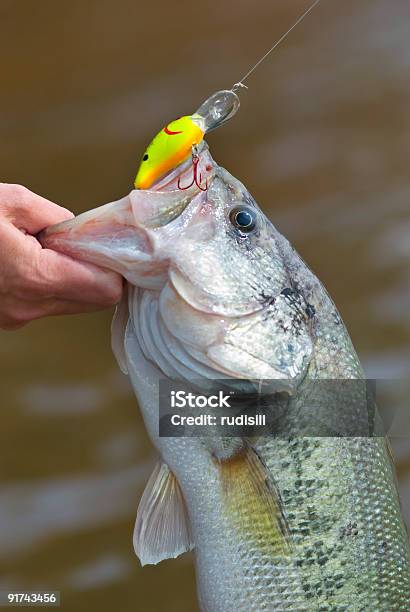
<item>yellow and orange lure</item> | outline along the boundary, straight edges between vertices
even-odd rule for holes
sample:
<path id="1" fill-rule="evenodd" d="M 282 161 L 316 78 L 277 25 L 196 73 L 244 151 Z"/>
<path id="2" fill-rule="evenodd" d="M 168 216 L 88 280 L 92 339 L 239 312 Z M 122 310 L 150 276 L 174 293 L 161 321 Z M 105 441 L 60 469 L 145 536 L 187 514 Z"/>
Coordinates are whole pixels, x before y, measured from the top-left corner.
<path id="1" fill-rule="evenodd" d="M 171 122 L 157 134 L 148 146 L 143 156 L 135 181 L 134 186 L 138 189 L 149 189 L 151 185 L 168 172 L 186 160 L 192 153 L 192 148 L 203 140 L 205 130 L 200 127 L 201 122 L 204 123 L 198 115 L 198 119 L 193 116 L 184 116 Z"/>
<path id="2" fill-rule="evenodd" d="M 217 92 L 207 99 L 193 115 L 183 116 L 173 121 L 163 128 L 153 139 L 145 151 L 135 179 L 134 185 L 136 189 L 148 189 L 159 179 L 192 156 L 195 148 L 203 140 L 205 133 L 218 127 L 236 113 L 239 107 L 239 98 L 231 89 Z"/>

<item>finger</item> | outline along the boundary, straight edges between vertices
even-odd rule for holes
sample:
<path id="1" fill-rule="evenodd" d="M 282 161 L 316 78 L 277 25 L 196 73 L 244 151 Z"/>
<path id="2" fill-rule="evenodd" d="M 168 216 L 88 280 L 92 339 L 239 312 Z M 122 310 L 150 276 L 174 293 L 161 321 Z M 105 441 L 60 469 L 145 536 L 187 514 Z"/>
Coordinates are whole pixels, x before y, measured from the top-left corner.
<path id="1" fill-rule="evenodd" d="M 59 300 L 52 300 L 43 304 L 43 310 L 36 318 L 40 318 L 48 316 L 52 316 L 69 315 L 87 313 L 95 312 L 103 310 L 107 308 L 107 306 L 100 303 L 85 303 L 81 301 Z"/>
<path id="2" fill-rule="evenodd" d="M 61 300 L 70 300 L 85 304 L 99 305 L 103 308 L 118 303 L 121 298 L 123 282 L 122 277 L 116 273 L 85 262 L 77 261 L 67 256 L 48 249 L 42 249 L 36 253 L 37 257 L 35 275 L 38 285 L 45 296 L 51 297 Z"/>
<path id="3" fill-rule="evenodd" d="M 31 234 L 36 234 L 47 227 L 71 218 L 74 216 L 72 212 L 34 193 L 22 186 L 2 183 L 0 186 L 0 209 L 5 216 L 17 227 L 26 231 Z"/>
<path id="4" fill-rule="evenodd" d="M 115 273 L 84 262 L 77 261 L 67 256 L 51 250 L 45 249 L 31 236 L 25 236 L 10 224 L 0 222 L 0 260 L 3 264 L 0 270 L 0 291 L 23 300 L 31 300 L 40 301 L 48 298 L 81 302 L 85 304 L 96 304 L 102 307 L 108 307 L 118 302 L 121 297 L 123 280 L 121 276 Z"/>
<path id="5" fill-rule="evenodd" d="M 70 315 L 94 312 L 102 310 L 107 307 L 97 304 L 87 304 L 80 302 L 47 299 L 49 300 L 30 302 L 23 302 L 17 303 L 11 301 L 0 315 L 0 329 L 9 330 L 15 330 L 20 328 L 35 320 L 50 316 L 63 315 Z"/>

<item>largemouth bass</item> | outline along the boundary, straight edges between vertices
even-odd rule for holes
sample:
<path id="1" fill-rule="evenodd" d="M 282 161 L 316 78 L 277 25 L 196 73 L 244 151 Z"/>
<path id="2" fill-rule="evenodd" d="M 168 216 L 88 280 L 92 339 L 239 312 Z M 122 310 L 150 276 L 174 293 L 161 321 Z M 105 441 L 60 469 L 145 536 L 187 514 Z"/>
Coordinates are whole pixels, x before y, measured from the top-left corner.
<path id="1" fill-rule="evenodd" d="M 48 229 L 41 237 L 44 246 L 120 272 L 127 281 L 127 295 L 117 310 L 112 329 L 113 348 L 122 370 L 129 374 L 150 438 L 161 456 L 139 506 L 133 543 L 142 563 L 154 563 L 194 548 L 200 608 L 206 612 L 297 610 L 399 611 L 410 608 L 410 553 L 387 442 L 383 437 L 267 436 L 245 439 L 168 438 L 159 436 L 159 380 L 208 381 L 215 379 L 277 381 L 277 390 L 288 395 L 298 413 L 312 380 L 364 380 L 364 374 L 343 322 L 325 289 L 291 246 L 265 216 L 245 187 L 212 159 L 204 140 L 198 149 L 196 169 L 203 182 L 193 182 L 190 158 L 155 182 L 148 190 L 133 190 L 128 196 Z"/>

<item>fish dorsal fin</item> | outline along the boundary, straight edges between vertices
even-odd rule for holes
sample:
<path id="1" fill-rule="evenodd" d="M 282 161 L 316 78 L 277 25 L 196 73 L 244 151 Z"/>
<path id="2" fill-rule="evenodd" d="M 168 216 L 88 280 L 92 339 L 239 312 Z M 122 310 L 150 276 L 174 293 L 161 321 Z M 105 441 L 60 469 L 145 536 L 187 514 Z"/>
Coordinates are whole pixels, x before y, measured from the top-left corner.
<path id="1" fill-rule="evenodd" d="M 128 289 L 127 284 L 125 284 L 121 300 L 117 306 L 114 315 L 111 325 L 111 343 L 112 349 L 121 370 L 124 374 L 128 374 L 128 370 L 124 342 L 125 336 L 125 332 L 129 317 L 128 296 Z"/>
<path id="2" fill-rule="evenodd" d="M 250 445 L 246 445 L 244 449 L 229 459 L 220 462 L 221 479 L 226 513 L 230 522 L 238 532 L 252 547 L 263 550 L 273 556 L 285 556 L 289 554 L 290 550 L 289 530 L 282 508 L 282 502 L 276 485 L 270 473 L 258 454 Z"/>
<path id="3" fill-rule="evenodd" d="M 165 463 L 159 462 L 155 468 L 147 484 L 138 508 L 133 540 L 135 551 L 142 565 L 151 564 L 156 564 L 162 560 L 176 557 L 183 553 L 193 549 L 194 545 L 192 539 L 187 510 L 184 498 L 177 479 Z"/>

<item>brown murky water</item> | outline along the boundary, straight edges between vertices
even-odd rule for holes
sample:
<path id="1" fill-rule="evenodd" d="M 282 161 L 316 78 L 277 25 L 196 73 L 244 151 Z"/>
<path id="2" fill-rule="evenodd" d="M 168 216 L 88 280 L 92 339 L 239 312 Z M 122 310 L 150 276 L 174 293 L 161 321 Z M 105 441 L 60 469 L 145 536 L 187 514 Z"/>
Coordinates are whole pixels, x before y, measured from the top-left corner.
<path id="1" fill-rule="evenodd" d="M 246 184 L 271 218 L 307 260 L 334 296 L 370 376 L 393 378 L 407 377 L 410 358 L 410 168 L 410 44 L 408 34 L 410 7 L 408 0 L 326 1 L 249 81 L 250 91 L 242 93 L 242 110 L 234 121 L 207 139 L 217 160 Z M 0 64 L 1 68 L 0 161 L 2 181 L 23 183 L 35 191 L 78 212 L 128 193 L 143 148 L 163 123 L 194 109 L 213 90 L 231 86 L 308 5 L 303 1 L 169 2 L 142 3 L 129 0 L 67 0 L 39 2 L 0 0 Z M 0 333 L 1 401 L 0 460 L 0 589 L 54 588 L 62 591 L 62 608 L 68 612 L 98 610 L 190 612 L 197 609 L 192 561 L 189 555 L 142 571 L 132 551 L 131 536 L 138 500 L 155 458 L 126 379 L 119 373 L 109 348 L 109 319 L 108 313 L 40 321 L 17 333 Z M 410 440 L 405 435 L 395 441 L 405 517 L 410 524 Z M 408 394 L 400 390 L 398 401 L 406 405 Z"/>

